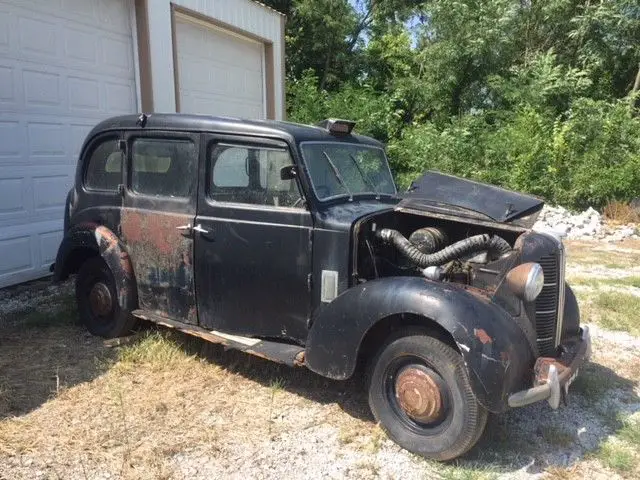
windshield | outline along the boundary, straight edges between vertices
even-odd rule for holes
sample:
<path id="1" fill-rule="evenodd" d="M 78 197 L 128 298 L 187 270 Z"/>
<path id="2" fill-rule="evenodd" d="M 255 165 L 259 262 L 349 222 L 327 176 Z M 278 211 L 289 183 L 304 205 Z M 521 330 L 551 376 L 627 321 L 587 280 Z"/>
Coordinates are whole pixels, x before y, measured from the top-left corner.
<path id="1" fill-rule="evenodd" d="M 368 146 L 335 142 L 320 143 L 316 142 L 303 142 L 301 146 L 303 157 L 310 175 L 312 184 L 317 197 L 321 200 L 337 196 L 345 195 L 350 197 L 357 194 L 396 195 L 396 188 L 391 175 L 385 154 L 381 148 Z"/>

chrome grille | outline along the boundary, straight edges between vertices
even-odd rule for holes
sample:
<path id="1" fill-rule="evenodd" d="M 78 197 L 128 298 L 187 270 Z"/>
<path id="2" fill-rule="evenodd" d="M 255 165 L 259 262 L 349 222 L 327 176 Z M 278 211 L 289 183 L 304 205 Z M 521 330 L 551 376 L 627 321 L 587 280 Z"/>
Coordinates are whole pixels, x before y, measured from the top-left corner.
<path id="1" fill-rule="evenodd" d="M 562 268 L 561 263 L 564 259 L 558 254 L 542 256 L 538 261 L 543 270 L 544 276 L 544 286 L 535 303 L 535 318 L 537 338 L 537 343 L 541 356 L 555 356 L 556 350 L 556 332 L 558 320 L 558 309 L 561 291 L 560 286 L 564 284 L 564 278 L 561 274 Z"/>

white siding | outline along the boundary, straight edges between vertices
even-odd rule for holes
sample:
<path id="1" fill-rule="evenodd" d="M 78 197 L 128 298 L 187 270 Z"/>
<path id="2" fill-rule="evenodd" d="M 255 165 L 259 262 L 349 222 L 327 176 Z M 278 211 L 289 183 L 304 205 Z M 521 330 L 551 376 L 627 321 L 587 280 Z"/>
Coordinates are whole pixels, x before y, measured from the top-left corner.
<path id="1" fill-rule="evenodd" d="M 54 261 L 61 234 L 66 193 L 72 185 L 80 147 L 88 131 L 102 119 L 115 114 L 129 113 L 136 110 L 136 95 L 131 24 L 131 4 L 126 0 L 0 0 L 0 287 L 38 277 L 48 272 L 49 265 Z"/>
<path id="2" fill-rule="evenodd" d="M 177 18 L 176 25 L 176 39 L 180 103 L 180 111 L 186 113 L 206 114 L 247 118 L 266 118 L 266 109 L 264 91 L 264 47 L 262 43 L 231 34 L 221 29 Z"/>
<path id="3" fill-rule="evenodd" d="M 250 0 L 173 0 L 174 4 L 210 18 L 215 22 L 225 24 L 259 38 L 273 45 L 274 93 L 275 115 L 276 119 L 284 119 L 283 76 L 283 41 L 282 24 L 284 17 L 276 11 Z M 152 75 L 154 111 L 175 112 L 174 68 L 172 56 L 168 54 L 167 37 L 162 32 L 170 31 L 170 0 L 154 0 L 148 2 L 149 39 Z"/>

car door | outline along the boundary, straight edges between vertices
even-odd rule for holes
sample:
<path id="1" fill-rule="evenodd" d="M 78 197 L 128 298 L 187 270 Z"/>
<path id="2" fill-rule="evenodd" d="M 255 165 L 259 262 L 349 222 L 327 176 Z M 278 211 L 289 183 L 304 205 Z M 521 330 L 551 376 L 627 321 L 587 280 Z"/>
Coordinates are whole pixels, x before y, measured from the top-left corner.
<path id="1" fill-rule="evenodd" d="M 196 210 L 197 180 L 199 149 L 199 134 L 152 131 L 154 132 L 139 131 L 126 133 L 127 159 L 126 182 L 120 226 L 120 236 L 128 251 L 136 278 L 139 308 L 161 316 L 192 324 L 197 324 L 193 268 L 194 248 L 192 228 Z"/>
<path id="2" fill-rule="evenodd" d="M 310 311 L 310 291 L 312 216 L 305 206 L 297 179 L 281 180 L 280 169 L 293 161 L 287 144 L 281 141 L 227 136 L 209 136 L 204 139 L 205 160 L 201 166 L 201 184 L 199 188 L 195 241 L 195 256 L 198 310 L 200 323 L 203 327 L 241 335 L 291 339 L 301 341 L 305 339 Z"/>

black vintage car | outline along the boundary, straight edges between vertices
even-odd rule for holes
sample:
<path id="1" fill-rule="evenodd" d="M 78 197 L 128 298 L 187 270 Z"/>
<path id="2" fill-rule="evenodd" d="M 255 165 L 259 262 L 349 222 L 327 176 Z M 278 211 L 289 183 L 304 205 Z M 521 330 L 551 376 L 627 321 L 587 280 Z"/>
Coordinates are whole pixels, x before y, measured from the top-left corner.
<path id="1" fill-rule="evenodd" d="M 556 409 L 591 349 L 587 328 L 580 328 L 577 301 L 564 279 L 565 256 L 561 240 L 530 229 L 543 203 L 537 198 L 433 172 L 426 173 L 403 194 L 397 192 L 381 143 L 352 133 L 353 123 L 330 119 L 317 126 L 175 114 L 144 114 L 111 118 L 94 127 L 82 147 L 75 182 L 67 200 L 64 237 L 53 269 L 58 282 L 76 273 L 76 295 L 81 318 L 92 333 L 109 338 L 128 334 L 137 319 L 145 319 L 291 366 L 303 366 L 323 376 L 343 380 L 365 371 L 371 411 L 391 438 L 407 450 L 438 460 L 452 459 L 468 451 L 481 436 L 489 414 L 545 400 Z"/>

